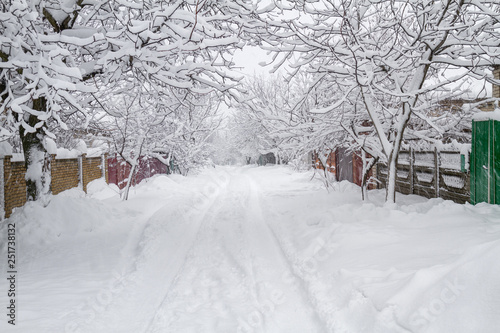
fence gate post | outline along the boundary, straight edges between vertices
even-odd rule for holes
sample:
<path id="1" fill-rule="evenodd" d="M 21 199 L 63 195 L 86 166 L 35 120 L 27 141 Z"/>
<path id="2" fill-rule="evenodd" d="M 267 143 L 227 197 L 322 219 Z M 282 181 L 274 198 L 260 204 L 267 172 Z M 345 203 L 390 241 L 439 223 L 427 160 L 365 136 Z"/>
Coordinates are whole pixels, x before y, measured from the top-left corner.
<path id="1" fill-rule="evenodd" d="M 3 221 L 5 217 L 5 189 L 4 168 L 4 156 L 0 156 L 0 221 Z"/>
<path id="2" fill-rule="evenodd" d="M 81 186 L 82 190 L 84 189 L 83 174 L 83 155 L 79 155 L 78 158 L 78 164 L 79 182 L 79 186 Z"/>
<path id="3" fill-rule="evenodd" d="M 440 161 L 440 155 L 438 152 L 437 148 L 435 147 L 434 151 L 435 167 L 435 171 L 434 175 L 435 181 L 435 197 L 438 198 L 439 198 L 440 195 L 439 190 L 440 182 L 439 184 L 440 171 L 439 173 Z"/>

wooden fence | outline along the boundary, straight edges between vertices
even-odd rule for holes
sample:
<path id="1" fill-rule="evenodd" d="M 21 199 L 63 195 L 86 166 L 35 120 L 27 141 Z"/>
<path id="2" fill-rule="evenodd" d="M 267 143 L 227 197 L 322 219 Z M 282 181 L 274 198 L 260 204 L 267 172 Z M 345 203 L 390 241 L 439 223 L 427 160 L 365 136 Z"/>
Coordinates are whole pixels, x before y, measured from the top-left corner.
<path id="1" fill-rule="evenodd" d="M 412 149 L 408 151 L 401 151 L 398 158 L 396 184 L 396 190 L 401 193 L 406 194 L 415 194 L 429 198 L 441 198 L 454 201 L 458 203 L 470 202 L 470 173 L 464 167 L 466 157 L 459 152 L 455 151 L 416 151 Z M 379 188 L 385 188 L 387 176 L 387 165 L 383 163 L 377 163 L 377 178 L 379 181 Z"/>

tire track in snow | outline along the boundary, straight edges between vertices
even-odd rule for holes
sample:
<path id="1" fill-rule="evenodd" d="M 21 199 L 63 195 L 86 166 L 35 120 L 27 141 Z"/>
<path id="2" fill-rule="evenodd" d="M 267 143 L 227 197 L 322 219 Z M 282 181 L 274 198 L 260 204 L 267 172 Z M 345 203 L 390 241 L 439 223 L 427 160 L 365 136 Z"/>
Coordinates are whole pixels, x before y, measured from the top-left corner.
<path id="1" fill-rule="evenodd" d="M 246 175 L 249 186 L 251 192 L 249 208 L 248 212 L 251 212 L 251 219 L 256 221 L 255 227 L 260 230 L 262 234 L 268 235 L 270 246 L 275 250 L 269 250 L 270 253 L 274 253 L 278 256 L 277 260 L 286 268 L 281 277 L 282 282 L 287 286 L 296 289 L 297 295 L 306 307 L 309 314 L 318 324 L 314 330 L 307 330 L 307 332 L 327 332 L 326 324 L 323 319 L 319 314 L 316 302 L 312 296 L 305 280 L 298 273 L 293 261 L 287 253 L 282 244 L 281 240 L 266 218 L 262 208 L 259 188 L 255 181 Z"/>
<path id="2" fill-rule="evenodd" d="M 228 184 L 226 183 L 223 187 L 219 187 L 219 193 L 212 201 L 208 207 L 204 210 L 203 214 L 197 217 L 198 223 L 198 227 L 194 238 L 189 247 L 183 260 L 182 265 L 178 268 L 176 273 L 168 287 L 166 292 L 162 298 L 155 311 L 144 330 L 144 332 L 149 332 L 154 329 L 155 321 L 161 318 L 161 310 L 164 306 L 172 292 L 175 288 L 184 272 L 189 261 L 194 259 L 196 246 L 204 239 L 206 232 L 212 228 L 214 219 L 221 207 L 223 201 L 227 195 L 227 189 Z M 230 178 L 228 183 L 230 183 Z"/>
<path id="3" fill-rule="evenodd" d="M 160 306 L 161 302 L 185 264 L 187 256 L 195 245 L 203 223 L 222 193 L 220 189 L 227 185 L 224 181 L 216 182 L 222 178 L 219 174 L 219 179 L 208 181 L 204 188 L 211 187 L 216 193 L 207 192 L 213 196 L 199 196 L 193 200 L 185 198 L 187 205 L 179 205 L 173 209 L 172 203 L 168 203 L 154 213 L 145 223 L 138 247 L 139 254 L 135 261 L 133 271 L 125 273 L 122 279 L 127 282 L 126 288 L 119 294 L 115 296 L 110 304 L 106 306 L 92 323 L 81 328 L 83 332 L 96 332 L 127 331 L 142 332 L 151 320 L 151 314 Z M 134 326 L 130 328 L 130 323 L 125 327 L 120 326 L 123 317 L 132 317 L 137 318 Z M 151 286 L 164 286 L 160 289 L 152 289 Z M 113 322 L 112 328 L 107 326 Z"/>
<path id="4" fill-rule="evenodd" d="M 323 332 L 323 326 L 301 290 L 295 290 L 294 286 L 283 280 L 283 272 L 288 271 L 289 267 L 269 229 L 263 224 L 262 214 L 255 214 L 254 210 L 259 210 L 257 196 L 249 178 L 244 174 L 246 170 L 231 174 L 230 182 L 225 189 L 226 193 L 217 200 L 220 204 L 212 206 L 209 220 L 205 220 L 195 245 L 181 272 L 160 306 L 146 332 L 238 332 L 242 333 L 257 332 Z"/>
<path id="5" fill-rule="evenodd" d="M 333 306 L 331 291 L 332 292 L 331 286 L 325 285 L 326 278 L 321 279 L 312 271 L 315 267 L 308 267 L 308 259 L 315 263 L 315 256 L 302 261 L 294 251 L 291 243 L 284 238 L 279 236 L 286 234 L 280 231 L 280 226 L 276 223 L 276 228 L 270 224 L 265 218 L 264 220 L 274 238 L 276 243 L 279 247 L 284 258 L 288 263 L 291 270 L 291 276 L 287 278 L 299 285 L 309 303 L 314 309 L 315 313 L 320 319 L 324 328 L 321 332 L 346 332 L 351 330 L 342 324 L 342 318 L 338 315 L 344 310 Z M 268 208 L 269 215 L 273 217 L 269 220 L 276 218 L 284 218 L 269 208 Z M 328 252 L 332 249 L 324 245 L 324 243 L 320 243 L 321 246 L 317 252 L 324 251 Z M 263 199 L 257 198 L 260 203 Z M 254 183 L 254 188 L 258 185 Z"/>
<path id="6" fill-rule="evenodd" d="M 242 187 L 238 184 L 238 175 L 231 175 L 228 186 L 224 187 L 225 192 L 216 199 L 218 203 L 211 206 L 210 213 L 205 215 L 205 220 L 193 247 L 185 262 L 186 269 L 182 269 L 171 287 L 174 291 L 166 295 L 148 328 L 146 332 L 164 332 L 166 328 L 170 331 L 178 331 L 182 328 L 166 327 L 170 325 L 175 325 L 175 315 L 171 310 L 171 303 L 181 303 L 177 310 L 185 308 L 184 312 L 201 312 L 204 306 L 219 302 L 223 299 L 232 298 L 224 294 L 218 299 L 210 297 L 203 302 L 190 301 L 190 305 L 182 304 L 182 291 L 186 289 L 186 280 L 194 280 L 193 285 L 203 274 L 211 275 L 216 277 L 218 273 L 230 270 L 229 277 L 224 283 L 232 282 L 234 290 L 227 293 L 240 293 L 239 297 L 244 297 L 246 302 L 256 303 L 253 279 L 251 271 L 248 266 L 248 255 L 245 250 L 249 246 L 243 234 L 241 223 L 233 223 L 227 217 L 240 221 L 244 220 L 245 203 L 248 198 L 248 188 Z M 208 249 L 214 249 L 207 254 L 218 263 L 207 268 L 202 259 Z M 207 322 L 211 321 L 213 326 L 230 326 L 230 318 L 226 318 L 226 323 L 217 323 L 217 316 L 212 315 L 210 320 L 206 319 Z M 220 281 L 212 281 L 216 285 L 207 285 L 205 289 L 215 289 Z M 220 330 L 214 327 L 210 332 Z M 204 323 L 206 331 L 209 323 Z"/>

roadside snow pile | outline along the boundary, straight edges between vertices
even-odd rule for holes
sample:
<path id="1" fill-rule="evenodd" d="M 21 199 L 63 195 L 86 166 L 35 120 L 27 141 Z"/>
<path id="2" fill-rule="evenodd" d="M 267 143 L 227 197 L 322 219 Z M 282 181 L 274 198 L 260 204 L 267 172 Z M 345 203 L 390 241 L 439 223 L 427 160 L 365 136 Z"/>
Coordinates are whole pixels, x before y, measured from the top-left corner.
<path id="1" fill-rule="evenodd" d="M 144 179 L 141 183 L 134 187 L 136 191 L 169 191 L 173 192 L 181 190 L 182 186 L 179 185 L 178 181 L 172 180 L 175 177 L 158 174 L 148 179 Z M 185 177 L 180 176 L 182 180 Z"/>
<path id="2" fill-rule="evenodd" d="M 45 246 L 59 240 L 75 240 L 88 233 L 100 231 L 109 221 L 109 218 L 104 219 L 103 217 L 110 217 L 117 213 L 115 210 L 99 201 L 85 198 L 85 193 L 81 190 L 75 188 L 61 193 L 51 198 L 49 204 L 45 207 L 40 201 L 27 203 L 23 208 L 17 209 L 9 219 L 9 223 L 15 223 L 16 227 L 17 238 L 22 240 L 23 246 Z M 2 236 L 6 234 L 1 228 Z M 5 227 L 4 223 L 1 227 Z"/>
<path id="3" fill-rule="evenodd" d="M 472 205 L 461 205 L 439 199 L 426 200 L 420 197 L 398 195 L 399 206 L 389 207 L 382 204 L 384 191 L 371 191 L 370 202 L 362 202 L 354 197 L 360 190 L 353 191 L 353 185 L 342 182 L 327 196 L 312 193 L 308 200 L 298 197 L 294 199 L 276 197 L 265 201 L 273 215 L 269 218 L 279 221 L 274 230 L 278 234 L 287 256 L 294 264 L 294 272 L 307 286 L 312 300 L 330 330 L 338 332 L 497 332 L 500 324 L 500 207 L 486 204 Z M 304 185 L 295 183 L 297 187 L 293 192 L 302 190 Z M 267 189 L 273 194 L 275 185 Z"/>
<path id="4" fill-rule="evenodd" d="M 92 198 L 100 200 L 108 199 L 119 195 L 120 191 L 117 185 L 113 184 L 107 184 L 104 179 L 100 178 L 91 182 L 87 185 L 87 195 Z"/>

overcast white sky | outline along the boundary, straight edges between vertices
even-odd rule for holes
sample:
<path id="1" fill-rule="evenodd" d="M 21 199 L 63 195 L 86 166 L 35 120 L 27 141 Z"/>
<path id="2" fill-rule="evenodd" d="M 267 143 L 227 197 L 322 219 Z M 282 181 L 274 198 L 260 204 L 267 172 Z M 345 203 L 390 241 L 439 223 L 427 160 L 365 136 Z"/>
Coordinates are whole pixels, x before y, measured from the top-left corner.
<path id="1" fill-rule="evenodd" d="M 237 50 L 234 55 L 233 60 L 237 67 L 242 67 L 234 70 L 234 71 L 245 75 L 262 74 L 267 74 L 272 68 L 272 66 L 263 67 L 258 64 L 261 62 L 270 62 L 271 56 L 267 55 L 267 51 L 262 50 L 258 47 L 253 47 L 247 46 L 241 50 Z"/>
<path id="2" fill-rule="evenodd" d="M 267 55 L 267 51 L 262 50 L 258 47 L 253 47 L 247 46 L 240 50 L 236 51 L 232 60 L 235 64 L 235 68 L 231 71 L 233 71 L 247 77 L 255 75 L 272 75 L 268 73 L 272 69 L 272 65 L 263 67 L 258 64 L 264 62 L 268 62 L 271 60 L 271 56 Z M 224 104 L 220 105 L 220 110 L 225 114 L 230 114 L 228 107 Z"/>

